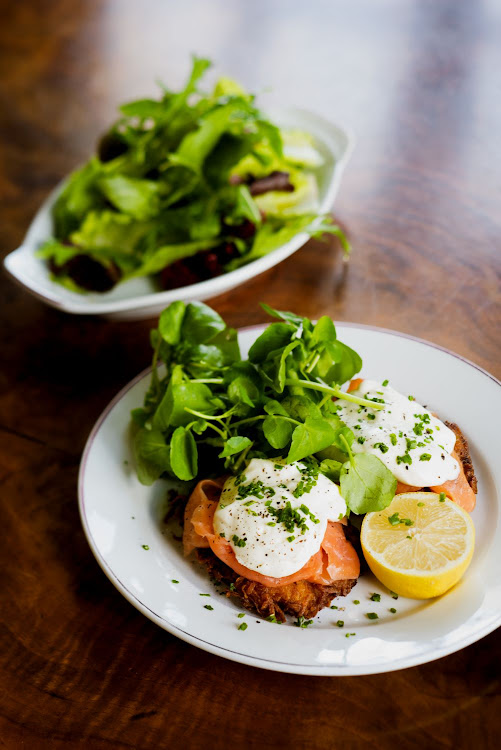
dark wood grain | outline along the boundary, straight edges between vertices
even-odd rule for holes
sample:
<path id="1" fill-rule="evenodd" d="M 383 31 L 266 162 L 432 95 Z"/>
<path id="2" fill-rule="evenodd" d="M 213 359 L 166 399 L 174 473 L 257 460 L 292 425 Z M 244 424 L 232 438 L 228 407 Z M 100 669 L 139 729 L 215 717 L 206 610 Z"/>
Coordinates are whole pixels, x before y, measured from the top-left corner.
<path id="1" fill-rule="evenodd" d="M 153 92 L 156 76 L 178 85 L 186 73 L 191 50 L 211 55 L 223 69 L 256 90 L 271 84 L 281 97 L 348 123 L 357 132 L 358 144 L 336 204 L 336 212 L 355 248 L 349 265 L 343 263 L 335 243 L 312 242 L 276 268 L 212 302 L 233 326 L 264 321 L 258 301 L 303 312 L 399 329 L 449 347 L 500 376 L 501 122 L 501 12 L 497 2 L 473 3 L 469 0 L 360 2 L 282 0 L 169 2 L 28 0 L 18 3 L 0 0 L 0 244 L 3 254 L 17 247 L 37 206 L 61 177 L 88 155 L 118 102 Z M 390 674 L 355 678 L 312 678 L 271 673 L 225 661 L 184 644 L 148 621 L 123 599 L 100 571 L 85 541 L 77 513 L 76 480 L 80 454 L 93 423 L 112 395 L 149 362 L 148 321 L 127 324 L 64 316 L 34 300 L 4 277 L 0 278 L 1 323 L 0 422 L 0 566 L 0 737 L 3 748 L 69 748 L 252 747 L 293 746 L 299 748 L 495 748 L 501 727 L 500 632 L 456 654 L 427 665 Z"/>

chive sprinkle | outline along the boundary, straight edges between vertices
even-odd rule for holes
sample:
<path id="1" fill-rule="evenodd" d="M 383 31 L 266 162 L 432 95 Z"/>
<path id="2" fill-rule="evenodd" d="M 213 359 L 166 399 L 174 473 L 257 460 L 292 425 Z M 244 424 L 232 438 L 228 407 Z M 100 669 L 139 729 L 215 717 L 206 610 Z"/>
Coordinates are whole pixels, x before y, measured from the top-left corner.
<path id="1" fill-rule="evenodd" d="M 238 626 L 238 630 L 245 631 L 247 628 L 248 627 L 247 623 L 243 622 Z"/>
<path id="2" fill-rule="evenodd" d="M 340 620 L 339 619 L 336 623 L 337 627 L 341 628 L 344 627 L 344 621 Z"/>
<path id="3" fill-rule="evenodd" d="M 379 619 L 378 616 L 378 614 L 373 612 L 368 612 L 370 613 L 366 613 L 366 617 L 371 620 Z"/>
<path id="4" fill-rule="evenodd" d="M 211 605 L 207 604 L 208 605 L 204 605 L 204 608 L 210 611 L 213 611 L 214 608 Z"/>

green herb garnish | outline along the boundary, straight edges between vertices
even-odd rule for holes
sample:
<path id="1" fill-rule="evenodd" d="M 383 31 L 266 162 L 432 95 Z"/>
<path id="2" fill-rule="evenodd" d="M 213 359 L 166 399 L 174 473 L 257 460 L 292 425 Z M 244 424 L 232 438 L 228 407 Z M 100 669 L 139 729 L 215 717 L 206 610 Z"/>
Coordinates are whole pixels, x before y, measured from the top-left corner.
<path id="1" fill-rule="evenodd" d="M 294 626 L 302 628 L 306 628 L 313 623 L 313 619 L 307 620 L 303 616 L 299 616 L 293 623 Z"/>

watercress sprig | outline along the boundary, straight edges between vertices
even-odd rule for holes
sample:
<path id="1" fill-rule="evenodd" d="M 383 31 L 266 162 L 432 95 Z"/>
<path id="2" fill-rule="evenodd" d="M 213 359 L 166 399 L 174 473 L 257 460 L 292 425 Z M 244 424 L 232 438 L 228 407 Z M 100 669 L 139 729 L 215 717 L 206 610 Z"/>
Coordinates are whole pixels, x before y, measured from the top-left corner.
<path id="1" fill-rule="evenodd" d="M 362 361 L 358 354 L 338 339 L 334 323 L 325 315 L 316 323 L 292 313 L 263 308 L 275 319 L 253 343 L 245 360 L 241 358 L 236 334 L 213 309 L 199 302 L 187 304 L 177 301 L 162 312 L 157 329 L 152 331 L 153 363 L 151 382 L 142 407 L 132 412 L 135 433 L 134 448 L 138 477 L 143 484 L 150 484 L 163 475 L 186 481 L 207 476 L 239 472 L 252 457 L 283 458 L 288 462 L 312 460 L 321 472 L 340 484 L 342 493 L 351 511 L 361 513 L 386 507 L 393 496 L 396 483 L 389 471 L 376 456 L 352 453 L 353 434 L 337 414 L 337 399 L 345 399 L 375 410 L 385 406 L 342 391 L 341 386 L 361 369 Z"/>

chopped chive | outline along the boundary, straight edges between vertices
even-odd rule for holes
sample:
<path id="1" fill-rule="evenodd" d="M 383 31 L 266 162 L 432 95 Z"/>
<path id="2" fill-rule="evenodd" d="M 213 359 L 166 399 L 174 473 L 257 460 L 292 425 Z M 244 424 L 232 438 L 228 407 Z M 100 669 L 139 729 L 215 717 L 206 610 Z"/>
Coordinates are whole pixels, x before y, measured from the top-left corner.
<path id="1" fill-rule="evenodd" d="M 381 599 L 381 595 L 378 593 L 373 593 L 370 597 L 371 600 L 377 602 L 379 602 Z"/>
<path id="2" fill-rule="evenodd" d="M 149 550 L 150 548 L 147 544 L 143 544 L 142 547 L 145 550 Z"/>
<path id="3" fill-rule="evenodd" d="M 390 612 L 394 614 L 398 611 L 396 609 L 392 607 L 392 608 L 389 609 Z"/>
<path id="4" fill-rule="evenodd" d="M 423 502 L 418 502 L 417 505 L 418 507 L 422 507 L 426 504 Z"/>
<path id="5" fill-rule="evenodd" d="M 388 379 L 385 379 L 382 383 L 383 386 L 386 387 L 388 385 L 389 381 Z"/>
<path id="6" fill-rule="evenodd" d="M 175 584 L 179 584 L 179 581 L 174 579 L 171 579 L 171 582 Z"/>
<path id="7" fill-rule="evenodd" d="M 440 502 L 445 502 L 446 496 L 447 495 L 443 492 L 440 492 L 439 499 Z"/>
<path id="8" fill-rule="evenodd" d="M 336 623 L 336 625 L 340 628 L 344 627 L 344 621 L 340 620 L 339 619 Z"/>
<path id="9" fill-rule="evenodd" d="M 332 610 L 336 610 L 339 608 L 335 605 L 331 605 L 330 607 Z"/>
<path id="10" fill-rule="evenodd" d="M 240 613 L 236 616 L 239 618 L 243 618 L 245 615 L 245 613 Z"/>
<path id="11" fill-rule="evenodd" d="M 208 605 L 204 605 L 204 608 L 210 611 L 213 611 L 214 608 L 211 605 L 207 604 Z"/>
<path id="12" fill-rule="evenodd" d="M 366 617 L 371 620 L 379 619 L 378 616 L 378 614 L 373 612 L 368 612 L 370 613 L 366 613 Z"/>
<path id="13" fill-rule="evenodd" d="M 359 600 L 355 600 L 354 599 L 353 604 L 357 605 L 361 603 L 360 602 Z"/>
<path id="14" fill-rule="evenodd" d="M 238 626 L 238 630 L 245 631 L 247 628 L 248 627 L 247 623 L 243 622 Z"/>

